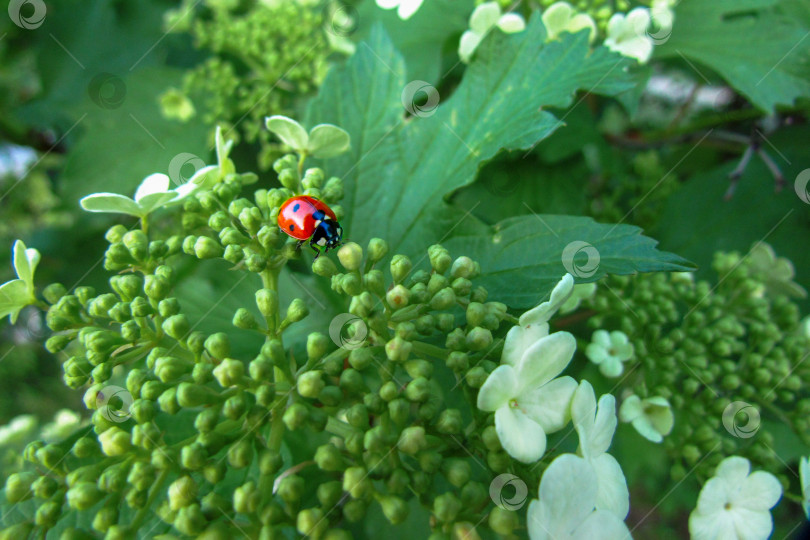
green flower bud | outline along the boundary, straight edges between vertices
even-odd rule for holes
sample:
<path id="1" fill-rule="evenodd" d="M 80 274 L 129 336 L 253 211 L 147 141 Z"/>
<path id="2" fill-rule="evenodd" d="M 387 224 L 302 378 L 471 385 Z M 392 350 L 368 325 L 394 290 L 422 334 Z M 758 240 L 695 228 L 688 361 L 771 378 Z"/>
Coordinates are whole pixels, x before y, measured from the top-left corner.
<path id="1" fill-rule="evenodd" d="M 191 361 L 169 356 L 157 358 L 153 369 L 158 378 L 163 382 L 168 383 L 173 382 L 191 371 L 194 365 Z"/>
<path id="2" fill-rule="evenodd" d="M 279 172 L 278 180 L 286 188 L 295 191 L 298 189 L 298 176 L 296 171 L 291 169 L 284 169 Z"/>
<path id="3" fill-rule="evenodd" d="M 208 259 L 221 257 L 224 252 L 223 246 L 215 240 L 206 236 L 199 236 L 194 245 L 194 253 L 197 258 L 202 259 Z M 227 231 L 228 229 L 223 230 Z"/>
<path id="4" fill-rule="evenodd" d="M 233 227 L 228 226 L 221 230 L 218 235 L 220 240 L 221 246 L 243 246 L 248 243 L 249 238 Z M 207 238 L 209 237 L 199 237 L 197 243 L 195 246 L 195 250 L 201 239 Z M 220 244 L 212 240 L 213 244 L 219 246 Z"/>
<path id="5" fill-rule="evenodd" d="M 224 388 L 237 385 L 244 377 L 244 365 L 241 361 L 233 359 L 225 359 L 213 370 L 213 374 L 221 386 Z"/>
<path id="6" fill-rule="evenodd" d="M 147 490 L 154 483 L 155 477 L 155 469 L 151 464 L 143 462 L 135 462 L 131 469 L 126 481 L 138 490 Z"/>
<path id="7" fill-rule="evenodd" d="M 414 323 L 415 329 L 418 333 L 423 335 L 427 335 L 431 334 L 434 329 L 436 325 L 436 318 L 429 314 L 420 317 L 416 319 Z"/>
<path id="8" fill-rule="evenodd" d="M 348 357 L 349 364 L 356 370 L 361 371 L 370 365 L 373 360 L 373 354 L 369 348 L 362 347 L 350 351 Z"/>
<path id="9" fill-rule="evenodd" d="M 382 495 L 378 497 L 378 501 L 382 507 L 383 513 L 387 520 L 392 524 L 401 524 L 407 517 L 410 509 L 403 499 L 392 495 Z"/>
<path id="10" fill-rule="evenodd" d="M 195 503 L 180 509 L 175 518 L 173 524 L 175 528 L 183 534 L 190 536 L 196 536 L 205 528 L 206 522 L 199 505 Z"/>
<path id="11" fill-rule="evenodd" d="M 319 257 L 312 263 L 312 270 L 315 274 L 323 277 L 330 278 L 335 275 L 338 271 L 337 267 L 331 259 L 327 257 Z"/>
<path id="12" fill-rule="evenodd" d="M 159 381 L 147 381 L 143 383 L 141 388 L 140 395 L 141 398 L 150 400 L 155 401 L 159 398 L 166 389 L 167 385 Z"/>
<path id="13" fill-rule="evenodd" d="M 232 420 L 237 420 L 245 414 L 248 406 L 245 392 L 241 392 L 227 399 L 223 408 L 223 414 L 228 418 Z"/>
<path id="14" fill-rule="evenodd" d="M 70 507 L 77 510 L 86 510 L 92 507 L 103 497 L 103 493 L 99 490 L 95 483 L 89 482 L 80 482 L 68 490 L 67 495 L 67 502 Z"/>
<path id="15" fill-rule="evenodd" d="M 426 448 L 427 444 L 425 430 L 423 426 L 413 426 L 405 428 L 401 433 L 397 445 L 398 449 L 404 453 L 414 455 Z"/>
<path id="16" fill-rule="evenodd" d="M 162 411 L 172 415 L 180 411 L 180 406 L 177 400 L 177 387 L 168 387 L 158 398 L 158 405 Z"/>
<path id="17" fill-rule="evenodd" d="M 235 313 L 232 322 L 235 327 L 245 330 L 249 330 L 256 329 L 258 325 L 253 314 L 244 308 L 239 308 Z"/>
<path id="18" fill-rule="evenodd" d="M 457 278 L 451 282 L 451 286 L 457 296 L 467 296 L 470 294 L 472 286 L 469 280 L 465 278 Z"/>
<path id="19" fill-rule="evenodd" d="M 183 447 L 180 455 L 182 467 L 189 470 L 197 470 L 203 467 L 206 462 L 208 454 L 204 446 L 199 442 L 194 442 Z"/>
<path id="20" fill-rule="evenodd" d="M 426 474 L 434 474 L 440 467 L 444 458 L 438 452 L 432 451 L 424 451 L 419 454 L 418 458 L 420 467 Z"/>
<path id="21" fill-rule="evenodd" d="M 178 385 L 176 395 L 176 399 L 179 406 L 184 407 L 196 407 L 204 405 L 211 405 L 218 402 L 220 398 L 219 393 L 212 388 L 193 383 L 183 382 Z"/>
<path id="22" fill-rule="evenodd" d="M 342 400 L 343 394 L 340 388 L 336 386 L 327 386 L 318 393 L 317 399 L 326 406 L 337 406 Z"/>
<path id="23" fill-rule="evenodd" d="M 430 396 L 430 392 L 431 390 L 429 381 L 423 377 L 418 377 L 406 385 L 405 390 L 405 395 L 408 400 L 414 402 L 425 402 Z"/>
<path id="24" fill-rule="evenodd" d="M 331 202 L 336 202 L 343 198 L 344 194 L 343 180 L 337 177 L 331 177 L 327 182 L 323 190 L 323 198 Z M 340 216 L 338 216 L 339 220 Z"/>
<path id="25" fill-rule="evenodd" d="M 180 312 L 180 306 L 179 301 L 175 298 L 167 298 L 160 301 L 158 305 L 158 312 L 162 317 L 167 318 L 177 314 Z"/>
<path id="26" fill-rule="evenodd" d="M 389 291 L 386 295 L 386 300 L 393 310 L 397 310 L 408 305 L 410 295 L 410 291 L 401 284 L 398 284 Z"/>
<path id="27" fill-rule="evenodd" d="M 323 507 L 330 508 L 334 506 L 339 502 L 342 495 L 342 484 L 338 481 L 332 481 L 328 482 L 325 482 L 319 485 L 316 492 L 318 500 Z"/>
<path id="28" fill-rule="evenodd" d="M 462 508 L 462 503 L 453 493 L 449 492 L 437 496 L 434 500 L 433 513 L 439 521 L 446 523 L 450 523 L 455 520 Z"/>
<path id="29" fill-rule="evenodd" d="M 477 366 L 470 369 L 466 374 L 465 379 L 468 385 L 473 388 L 480 388 L 484 383 L 488 377 L 488 373 L 480 366 Z"/>
<path id="30" fill-rule="evenodd" d="M 207 351 L 213 358 L 222 359 L 228 357 L 230 353 L 230 343 L 227 334 L 221 332 L 210 335 L 205 341 L 204 346 Z"/>
<path id="31" fill-rule="evenodd" d="M 430 277 L 426 289 L 427 292 L 430 298 L 440 291 L 445 288 L 450 287 L 450 283 L 448 279 L 442 275 L 434 273 Z M 414 285 L 414 290 L 421 285 L 419 284 Z"/>
<path id="32" fill-rule="evenodd" d="M 296 504 L 304 494 L 306 487 L 304 479 L 296 475 L 291 475 L 282 479 L 279 483 L 277 492 L 283 501 L 289 504 Z"/>
<path id="33" fill-rule="evenodd" d="M 456 328 L 456 329 L 449 333 L 446 339 L 445 347 L 453 351 L 458 351 L 466 349 L 467 343 L 466 337 L 464 333 L 460 328 Z"/>
<path id="34" fill-rule="evenodd" d="M 463 352 L 457 351 L 452 351 L 448 356 L 446 363 L 447 367 L 457 373 L 464 372 L 468 369 L 469 365 L 469 360 L 467 354 Z"/>
<path id="35" fill-rule="evenodd" d="M 260 209 L 256 207 L 243 209 L 239 214 L 238 219 L 243 226 L 251 235 L 255 235 L 259 230 L 262 225 L 263 217 Z"/>
<path id="36" fill-rule="evenodd" d="M 54 283 L 45 287 L 43 291 L 43 296 L 48 303 L 53 305 L 57 303 L 63 297 L 68 294 L 66 287 L 60 283 Z"/>
<path id="37" fill-rule="evenodd" d="M 344 466 L 344 461 L 339 450 L 332 444 L 326 444 L 318 447 L 315 453 L 314 460 L 319 468 L 324 471 L 333 472 L 343 470 Z"/>
<path id="38" fill-rule="evenodd" d="M 470 297 L 471 301 L 482 303 L 486 302 L 488 295 L 487 291 L 482 286 L 477 287 L 471 292 Z"/>
<path id="39" fill-rule="evenodd" d="M 99 489 L 107 493 L 121 493 L 126 486 L 129 467 L 127 464 L 123 463 L 106 468 L 99 478 L 97 484 Z"/>
<path id="40" fill-rule="evenodd" d="M 356 523 L 362 520 L 365 516 L 367 506 L 365 501 L 359 500 L 350 500 L 345 503 L 343 507 L 343 514 L 346 520 L 351 523 Z"/>
<path id="41" fill-rule="evenodd" d="M 351 273 L 353 274 L 344 274 L 340 275 L 338 283 L 341 290 L 352 296 L 358 296 L 363 292 L 361 279 L 357 274 Z"/>
<path id="42" fill-rule="evenodd" d="M 162 276 L 154 275 L 147 275 L 145 278 L 144 291 L 148 298 L 155 300 L 160 300 L 166 297 L 169 292 L 170 288 L 169 280 Z"/>
<path id="43" fill-rule="evenodd" d="M 34 492 L 32 488 L 32 485 L 36 478 L 36 474 L 29 472 L 12 473 L 8 478 L 5 485 L 5 495 L 6 499 L 9 503 L 14 504 L 31 498 Z"/>
<path id="44" fill-rule="evenodd" d="M 30 488 L 33 492 L 34 496 L 40 499 L 48 499 L 56 493 L 59 487 L 59 485 L 54 479 L 47 476 L 39 476 L 30 486 Z"/>
<path id="45" fill-rule="evenodd" d="M 218 232 L 231 224 L 231 218 L 226 212 L 222 210 L 218 210 L 211 215 L 208 220 L 208 226 L 212 229 Z"/>
<path id="46" fill-rule="evenodd" d="M 322 379 L 322 372 L 319 370 L 315 370 L 304 373 L 299 377 L 296 385 L 299 394 L 304 397 L 312 398 L 316 398 L 321 391 L 326 386 Z"/>
<path id="47" fill-rule="evenodd" d="M 409 358 L 412 348 L 412 343 L 408 342 L 397 336 L 386 343 L 385 348 L 386 355 L 391 362 L 403 362 Z"/>
<path id="48" fill-rule="evenodd" d="M 145 298 L 139 296 L 134 298 L 130 304 L 130 311 L 134 317 L 145 317 L 152 314 L 154 311 L 149 303 Z"/>
<path id="49" fill-rule="evenodd" d="M 307 407 L 300 403 L 294 403 L 287 408 L 287 409 L 284 413 L 282 419 L 287 428 L 293 431 L 301 427 L 306 422 L 308 415 Z"/>
<path id="50" fill-rule="evenodd" d="M 388 251 L 388 246 L 387 242 L 379 238 L 371 238 L 367 247 L 368 255 L 368 263 L 371 265 L 375 264 L 384 258 Z"/>
<path id="51" fill-rule="evenodd" d="M 98 438 L 101 445 L 102 451 L 105 455 L 113 457 L 126 454 L 130 450 L 131 446 L 130 434 L 114 426 L 100 434 Z"/>
<path id="52" fill-rule="evenodd" d="M 466 345 L 469 350 L 474 351 L 479 351 L 489 349 L 493 341 L 492 333 L 488 330 L 480 327 L 476 327 L 469 331 L 466 337 Z"/>
<path id="53" fill-rule="evenodd" d="M 149 422 L 155 418 L 157 411 L 154 401 L 143 399 L 136 399 L 131 404 L 129 408 L 129 412 L 138 424 Z"/>
<path id="54" fill-rule="evenodd" d="M 147 423 L 139 424 L 133 428 L 131 438 L 134 445 L 147 450 L 152 450 L 156 448 L 162 434 L 155 424 L 151 422 Z"/>
<path id="55" fill-rule="evenodd" d="M 352 498 L 357 499 L 363 498 L 371 491 L 373 487 L 367 473 L 366 469 L 358 466 L 346 468 L 343 477 L 343 490 L 349 493 Z"/>
<path id="56" fill-rule="evenodd" d="M 62 502 L 58 502 L 50 501 L 45 503 L 37 509 L 34 520 L 35 524 L 45 529 L 49 529 L 55 526 L 61 512 Z M 10 540 L 14 538 L 28 538 L 29 532 L 26 533 L 20 536 L 10 535 L 10 529 L 4 529 L 0 536 L 4 540 L 7 538 Z"/>
<path id="57" fill-rule="evenodd" d="M 466 314 L 466 319 L 468 326 L 476 327 L 480 326 L 488 312 L 484 306 L 484 305 L 478 302 L 470 302 L 467 307 Z"/>
<path id="58" fill-rule="evenodd" d="M 456 302 L 456 296 L 452 288 L 446 286 L 445 288 L 436 293 L 430 300 L 430 305 L 433 310 L 447 310 L 454 306 Z"/>
<path id="59" fill-rule="evenodd" d="M 346 412 L 346 419 L 350 426 L 360 429 L 367 429 L 369 426 L 369 415 L 367 407 L 363 404 L 358 403 L 351 406 Z"/>
<path id="60" fill-rule="evenodd" d="M 243 438 L 228 448 L 227 455 L 229 464 L 234 468 L 238 469 L 246 467 L 252 463 L 254 454 L 253 449 L 253 441 L 249 438 Z"/>
<path id="61" fill-rule="evenodd" d="M 444 434 L 456 434 L 460 433 L 463 427 L 463 421 L 461 413 L 458 409 L 445 409 L 440 415 L 436 425 L 437 431 Z"/>
<path id="62" fill-rule="evenodd" d="M 341 247 L 338 251 L 338 258 L 342 266 L 349 271 L 353 271 L 357 270 L 361 267 L 363 260 L 363 252 L 361 247 L 357 244 L 353 242 L 348 242 Z"/>
<path id="63" fill-rule="evenodd" d="M 311 537 L 314 539 L 320 538 L 323 534 L 328 526 L 328 521 L 325 520 L 323 511 L 319 508 L 310 508 L 301 511 L 297 514 L 296 521 L 296 527 L 299 533 L 307 537 Z"/>
<path id="64" fill-rule="evenodd" d="M 321 433 L 325 430 L 328 420 L 327 414 L 318 409 L 313 409 L 308 415 L 308 425 L 311 430 L 317 433 Z M 320 394 L 319 398 L 325 398 L 324 392 L 330 388 L 336 389 L 336 387 L 328 387 Z"/>
<path id="65" fill-rule="evenodd" d="M 260 312 L 266 317 L 273 317 L 278 311 L 278 294 L 275 290 L 269 289 L 261 289 L 256 292 L 256 302 Z"/>
<path id="66" fill-rule="evenodd" d="M 495 507 L 489 514 L 488 522 L 493 531 L 503 536 L 510 536 L 520 523 L 516 512 L 499 507 Z"/>
<path id="67" fill-rule="evenodd" d="M 471 470 L 469 462 L 463 459 L 448 459 L 443 465 L 443 472 L 448 481 L 453 485 L 460 488 L 470 480 Z"/>
<path id="68" fill-rule="evenodd" d="M 148 246 L 149 242 L 147 236 L 139 228 L 125 233 L 121 240 L 133 258 L 137 261 L 142 261 L 146 259 L 148 254 Z"/>
<path id="69" fill-rule="evenodd" d="M 287 310 L 286 319 L 290 322 L 296 322 L 300 321 L 306 317 L 310 313 L 306 305 L 302 299 L 296 298 L 290 304 Z"/>
<path id="70" fill-rule="evenodd" d="M 198 414 L 195 420 L 195 427 L 199 433 L 207 433 L 214 430 L 219 420 L 220 412 L 219 408 L 215 407 L 205 409 Z"/>
<path id="71" fill-rule="evenodd" d="M 406 423 L 410 417 L 410 404 L 406 399 L 400 398 L 396 398 L 388 403 L 388 408 L 390 417 L 393 422 L 398 425 L 402 425 Z"/>
<path id="72" fill-rule="evenodd" d="M 242 261 L 244 258 L 244 254 L 243 250 L 240 246 L 234 245 L 226 246 L 223 256 L 225 260 L 235 265 Z"/>
<path id="73" fill-rule="evenodd" d="M 398 254 L 394 255 L 390 263 L 390 269 L 394 283 L 400 283 L 405 279 L 412 269 L 412 264 L 409 258 L 403 255 Z"/>
<path id="74" fill-rule="evenodd" d="M 431 265 L 437 274 L 444 274 L 450 267 L 452 260 L 448 251 L 440 245 L 436 244 L 428 247 L 428 253 Z"/>
<path id="75" fill-rule="evenodd" d="M 383 273 L 379 270 L 371 270 L 363 276 L 363 283 L 366 289 L 375 295 L 382 296 L 385 292 L 385 286 Z"/>
<path id="76" fill-rule="evenodd" d="M 480 274 L 480 266 L 470 258 L 462 255 L 453 262 L 450 272 L 453 278 L 458 278 L 473 279 Z"/>

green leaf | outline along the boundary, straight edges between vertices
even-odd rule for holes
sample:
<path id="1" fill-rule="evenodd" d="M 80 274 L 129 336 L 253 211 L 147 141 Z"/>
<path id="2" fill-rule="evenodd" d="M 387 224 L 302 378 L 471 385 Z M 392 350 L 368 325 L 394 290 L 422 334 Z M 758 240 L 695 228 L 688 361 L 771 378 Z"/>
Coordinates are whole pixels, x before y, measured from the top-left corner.
<path id="1" fill-rule="evenodd" d="M 331 158 L 346 152 L 350 146 L 350 136 L 346 131 L 336 126 L 328 124 L 316 125 L 310 132 L 309 139 L 308 153 L 317 158 Z"/>
<path id="2" fill-rule="evenodd" d="M 121 213 L 130 215 L 141 218 L 144 213 L 140 206 L 135 201 L 128 197 L 119 194 L 111 193 L 96 193 L 85 197 L 80 200 L 80 204 L 83 209 L 90 212 L 107 213 Z"/>
<path id="3" fill-rule="evenodd" d="M 810 30 L 801 19 L 782 12 L 777 0 L 684 0 L 676 6 L 676 16 L 672 34 L 668 41 L 656 50 L 658 57 L 686 57 L 714 70 L 759 108 L 773 113 L 777 105 L 792 105 L 797 98 L 810 95 Z"/>
<path id="4" fill-rule="evenodd" d="M 28 249 L 20 239 L 14 242 L 13 251 L 13 260 L 15 269 L 18 277 L 25 282 L 29 290 L 33 292 L 34 286 L 34 274 L 41 257 L 37 250 L 32 248 Z"/>
<path id="5" fill-rule="evenodd" d="M 285 116 L 277 115 L 266 118 L 266 127 L 273 133 L 283 142 L 294 149 L 300 151 L 307 150 L 309 142 L 309 137 L 306 131 L 299 123 L 292 119 Z"/>
<path id="6" fill-rule="evenodd" d="M 345 67 L 335 68 L 326 78 L 320 95 L 311 103 L 308 115 L 309 123 L 331 122 L 346 129 L 353 140 L 351 151 L 329 161 L 328 169 L 345 180 L 346 188 L 345 206 L 350 209 L 343 221 L 346 238 L 362 243 L 375 235 L 386 239 L 392 244 L 392 251 L 413 255 L 456 230 L 466 213 L 445 204 L 443 199 L 457 189 L 474 181 L 479 166 L 496 155 L 502 149 L 527 149 L 563 125 L 547 108 L 567 106 L 579 87 L 610 95 L 629 89 L 632 83 L 624 70 L 631 62 L 601 47 L 591 52 L 587 32 L 568 35 L 546 44 L 544 25 L 537 15 L 529 23 L 526 31 L 518 34 L 490 33 L 477 50 L 477 55 L 452 97 L 440 96 L 438 109 L 429 107 L 437 98 L 435 90 L 419 81 L 406 82 L 404 62 L 380 28 L 375 29 L 369 43 L 358 48 Z M 404 108 L 416 113 L 408 120 L 403 119 Z M 429 99 L 426 105 L 419 101 L 420 91 Z"/>
<path id="7" fill-rule="evenodd" d="M 454 237 L 444 243 L 451 253 L 466 254 L 481 264 L 480 284 L 498 292 L 499 300 L 513 307 L 520 308 L 537 305 L 566 272 L 573 274 L 578 283 L 594 281 L 609 273 L 626 275 L 642 272 L 695 270 L 693 264 L 675 254 L 658 251 L 655 240 L 641 235 L 641 229 L 631 225 L 600 224 L 588 217 L 549 215 L 530 215 L 507 219 L 477 234 Z"/>
<path id="8" fill-rule="evenodd" d="M 0 285 L 0 318 L 10 316 L 11 323 L 14 324 L 21 309 L 32 303 L 32 297 L 25 282 L 21 279 L 17 279 Z"/>

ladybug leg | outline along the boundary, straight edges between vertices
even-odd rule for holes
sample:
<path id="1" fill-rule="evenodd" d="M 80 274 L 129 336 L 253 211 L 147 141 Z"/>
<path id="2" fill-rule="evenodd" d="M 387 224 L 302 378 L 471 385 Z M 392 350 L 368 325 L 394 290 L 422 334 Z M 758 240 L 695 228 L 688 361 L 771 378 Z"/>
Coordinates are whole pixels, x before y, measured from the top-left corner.
<path id="1" fill-rule="evenodd" d="M 296 244 L 296 250 L 300 250 L 302 246 L 306 241 L 307 240 L 299 240 Z"/>
<path id="2" fill-rule="evenodd" d="M 315 256 L 313 260 L 317 260 L 321 253 L 315 246 L 315 245 L 311 239 L 309 243 L 309 244 L 315 253 Z"/>

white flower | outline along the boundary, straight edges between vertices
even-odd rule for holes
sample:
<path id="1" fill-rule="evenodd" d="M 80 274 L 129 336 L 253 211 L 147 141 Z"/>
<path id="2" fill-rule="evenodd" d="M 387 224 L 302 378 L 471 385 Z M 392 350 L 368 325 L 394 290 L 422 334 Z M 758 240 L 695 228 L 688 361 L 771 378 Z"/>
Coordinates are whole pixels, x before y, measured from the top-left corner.
<path id="1" fill-rule="evenodd" d="M 601 373 L 605 376 L 610 378 L 617 377 L 623 372 L 623 362 L 632 358 L 634 349 L 628 338 L 623 332 L 615 331 L 609 333 L 604 330 L 596 330 L 592 336 L 592 342 L 586 347 L 585 354 L 593 363 L 598 365 Z"/>
<path id="2" fill-rule="evenodd" d="M 138 187 L 133 198 L 118 194 L 105 192 L 88 195 L 80 200 L 80 204 L 84 210 L 91 212 L 110 213 L 121 213 L 137 217 L 144 218 L 157 209 L 183 198 L 197 186 L 190 181 L 176 189 L 170 189 L 170 179 L 167 175 L 160 173 L 155 173 L 146 177 Z"/>
<path id="3" fill-rule="evenodd" d="M 7 425 L 0 426 L 0 446 L 19 444 L 23 442 L 30 436 L 34 435 L 37 425 L 37 418 L 33 415 L 21 415 L 13 418 Z"/>
<path id="4" fill-rule="evenodd" d="M 506 33 L 515 33 L 525 30 L 525 21 L 519 14 L 513 13 L 502 14 L 500 6 L 497 2 L 487 2 L 476 7 L 469 20 L 470 29 L 464 32 L 460 40 L 458 53 L 462 62 L 468 63 L 477 47 L 488 33 L 495 27 Z"/>
<path id="5" fill-rule="evenodd" d="M 766 471 L 757 471 L 750 474 L 750 462 L 746 459 L 735 455 L 723 460 L 718 466 L 714 477 L 708 480 L 701 490 L 699 495 L 696 509 L 689 515 L 689 530 L 693 540 L 737 539 L 752 540 L 769 538 L 773 528 L 772 517 L 769 510 L 777 503 L 782 494 L 782 487 L 776 477 Z"/>
<path id="6" fill-rule="evenodd" d="M 575 393 L 571 405 L 571 418 L 579 438 L 579 453 L 594 469 L 597 479 L 597 496 L 594 504 L 597 509 L 610 511 L 622 520 L 626 517 L 629 510 L 629 493 L 624 474 L 619 464 L 614 457 L 606 453 L 612 441 L 618 421 L 615 410 L 615 398 L 609 394 L 602 395 L 597 405 L 594 390 L 588 381 L 582 380 Z"/>
<path id="7" fill-rule="evenodd" d="M 576 33 L 584 29 L 589 29 L 589 40 L 592 42 L 596 37 L 596 25 L 593 19 L 588 15 L 584 13 L 577 13 L 575 9 L 567 2 L 558 2 L 548 7 L 543 13 L 542 19 L 548 34 L 547 40 L 554 40 L 563 32 Z"/>
<path id="8" fill-rule="evenodd" d="M 674 21 L 674 12 L 672 8 L 676 2 L 676 0 L 653 0 L 650 9 L 652 20 L 659 29 L 667 32 L 672 29 Z"/>
<path id="9" fill-rule="evenodd" d="M 587 461 L 572 454 L 563 454 L 554 460 L 545 471 L 540 483 L 538 500 L 532 500 L 528 508 L 527 521 L 529 536 L 532 540 L 589 540 L 597 538 L 605 540 L 621 540 L 632 537 L 623 520 L 610 511 L 599 509 L 597 503 L 597 475 L 592 465 Z"/>
<path id="10" fill-rule="evenodd" d="M 383 9 L 390 9 L 397 8 L 397 14 L 400 19 L 406 20 L 413 16 L 418 11 L 424 0 L 375 0 L 378 6 Z"/>
<path id="11" fill-rule="evenodd" d="M 29 248 L 20 240 L 16 240 L 12 249 L 12 259 L 18 279 L 7 282 L 0 285 L 0 318 L 9 316 L 12 324 L 15 323 L 20 311 L 25 307 L 36 303 L 34 280 L 34 274 L 41 257 L 39 252 L 33 248 Z"/>
<path id="12" fill-rule="evenodd" d="M 546 434 L 561 429 L 568 421 L 569 405 L 577 383 L 570 377 L 555 378 L 569 364 L 576 349 L 576 339 L 568 332 L 557 332 L 541 339 L 529 348 L 516 366 L 505 364 L 495 368 L 479 391 L 477 403 L 479 410 L 495 411 L 495 427 L 502 446 L 514 458 L 524 463 L 531 463 L 540 459 L 546 450 Z"/>
<path id="13" fill-rule="evenodd" d="M 636 431 L 648 440 L 658 443 L 662 442 L 664 436 L 670 433 L 674 425 L 674 416 L 670 404 L 665 398 L 658 396 L 642 399 L 635 395 L 630 395 L 622 404 L 619 411 L 619 417 L 622 422 L 631 422 Z"/>
<path id="14" fill-rule="evenodd" d="M 605 45 L 613 51 L 628 57 L 635 58 L 641 63 L 646 63 L 652 54 L 653 46 L 653 40 L 645 33 L 650 23 L 650 11 L 646 8 L 635 8 L 626 15 L 619 13 L 613 14 L 608 23 Z"/>
<path id="15" fill-rule="evenodd" d="M 810 460 L 806 457 L 802 457 L 800 460 L 799 467 L 800 481 L 802 492 L 802 506 L 809 521 L 810 519 Z"/>
<path id="16" fill-rule="evenodd" d="M 574 277 L 570 274 L 566 274 L 554 288 L 551 293 L 549 300 L 524 313 L 519 319 L 519 324 L 510 329 L 506 336 L 502 356 L 501 363 L 517 366 L 523 355 L 529 348 L 539 340 L 549 334 L 549 328 L 548 321 L 560 308 L 570 296 L 574 287 Z"/>

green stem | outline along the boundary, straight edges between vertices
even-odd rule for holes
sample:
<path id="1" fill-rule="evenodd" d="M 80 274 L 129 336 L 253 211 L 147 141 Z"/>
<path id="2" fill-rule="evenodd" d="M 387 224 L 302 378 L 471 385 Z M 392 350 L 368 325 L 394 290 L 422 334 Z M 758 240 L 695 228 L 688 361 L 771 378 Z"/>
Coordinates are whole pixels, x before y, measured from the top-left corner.
<path id="1" fill-rule="evenodd" d="M 270 433 L 268 437 L 268 449 L 275 451 L 279 451 L 282 443 L 285 430 L 285 426 L 283 422 L 283 415 L 285 408 L 285 401 L 282 397 L 272 407 L 272 415 Z M 263 287 L 274 291 L 278 291 L 278 277 L 280 272 L 280 268 L 269 268 L 261 272 Z M 268 341 L 277 337 L 281 341 L 283 337 L 278 333 L 280 316 L 278 312 L 266 317 L 268 332 L 267 342 Z M 278 389 L 278 382 L 287 381 L 292 384 L 294 381 L 278 367 L 274 367 L 274 381 Z"/>
<path id="2" fill-rule="evenodd" d="M 343 439 L 347 439 L 355 432 L 353 428 L 348 424 L 344 422 L 339 420 L 332 416 L 329 416 L 327 420 L 326 431 L 330 432 L 343 438 Z"/>
<path id="3" fill-rule="evenodd" d="M 306 151 L 301 151 L 297 170 L 298 174 L 299 193 L 303 193 L 303 187 L 302 182 L 304 170 L 304 165 L 307 155 Z"/>
<path id="4" fill-rule="evenodd" d="M 169 473 L 169 469 L 163 469 L 150 490 L 145 506 L 139 510 L 129 527 L 133 531 L 137 531 L 146 517 L 152 512 L 152 506 L 159 493 L 161 492 Z"/>
<path id="5" fill-rule="evenodd" d="M 450 352 L 446 349 L 430 344 L 424 342 L 414 341 L 412 343 L 413 351 L 422 354 L 431 356 L 438 359 L 446 360 Z"/>

